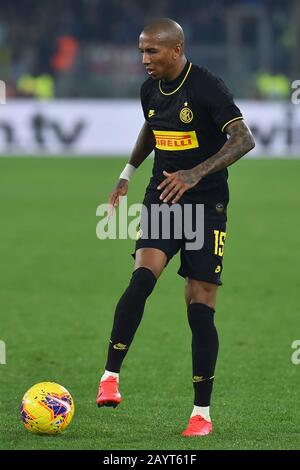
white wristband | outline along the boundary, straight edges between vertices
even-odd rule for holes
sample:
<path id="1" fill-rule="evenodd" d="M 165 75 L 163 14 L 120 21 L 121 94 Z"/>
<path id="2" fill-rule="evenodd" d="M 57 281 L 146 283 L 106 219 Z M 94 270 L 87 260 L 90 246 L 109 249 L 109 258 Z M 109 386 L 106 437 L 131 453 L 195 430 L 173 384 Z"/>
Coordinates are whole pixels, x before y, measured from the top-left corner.
<path id="1" fill-rule="evenodd" d="M 126 164 L 126 165 L 124 169 L 121 174 L 120 173 L 119 179 L 125 179 L 129 181 L 131 177 L 137 168 L 130 164 Z"/>

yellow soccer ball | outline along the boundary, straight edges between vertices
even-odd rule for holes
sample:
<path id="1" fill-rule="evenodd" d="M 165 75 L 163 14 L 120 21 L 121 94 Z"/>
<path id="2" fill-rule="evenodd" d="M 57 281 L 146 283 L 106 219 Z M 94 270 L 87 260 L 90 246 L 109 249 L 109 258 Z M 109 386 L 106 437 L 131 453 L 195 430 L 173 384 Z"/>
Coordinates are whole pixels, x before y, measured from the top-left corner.
<path id="1" fill-rule="evenodd" d="M 73 417 L 75 408 L 73 399 L 70 393 L 62 386 L 53 382 L 41 382 L 31 387 L 25 394 L 22 400 L 20 415 L 25 427 L 31 432 L 37 434 L 57 434 L 64 430 L 70 423 Z"/>

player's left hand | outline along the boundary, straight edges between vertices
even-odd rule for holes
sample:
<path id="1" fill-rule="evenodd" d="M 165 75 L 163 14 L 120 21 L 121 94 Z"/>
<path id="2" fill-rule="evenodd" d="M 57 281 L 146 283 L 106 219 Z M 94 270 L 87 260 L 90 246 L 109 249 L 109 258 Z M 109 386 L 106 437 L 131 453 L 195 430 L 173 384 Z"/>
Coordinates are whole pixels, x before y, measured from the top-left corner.
<path id="1" fill-rule="evenodd" d="M 181 170 L 173 173 L 169 173 L 163 170 L 163 173 L 166 178 L 158 187 L 157 189 L 164 189 L 159 198 L 164 202 L 168 202 L 171 200 L 172 203 L 177 203 L 183 194 L 189 189 L 193 187 L 199 182 L 201 178 L 197 177 L 192 170 Z"/>

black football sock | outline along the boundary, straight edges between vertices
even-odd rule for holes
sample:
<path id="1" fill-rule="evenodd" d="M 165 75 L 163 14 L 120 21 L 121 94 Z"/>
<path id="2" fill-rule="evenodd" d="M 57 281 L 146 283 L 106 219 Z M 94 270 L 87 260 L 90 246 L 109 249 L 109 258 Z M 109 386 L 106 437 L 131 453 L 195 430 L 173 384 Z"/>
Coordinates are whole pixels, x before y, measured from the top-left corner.
<path id="1" fill-rule="evenodd" d="M 126 355 L 142 317 L 146 301 L 153 290 L 157 279 L 151 270 L 144 267 L 140 267 L 133 272 L 131 280 L 128 287 L 120 299 L 116 307 L 107 360 L 105 369 L 114 372 L 119 372 L 122 363 Z"/>
<path id="2" fill-rule="evenodd" d="M 192 355 L 193 377 L 193 383 L 195 396 L 194 405 L 199 406 L 209 406 L 213 385 L 214 372 L 218 353 L 219 344 L 217 331 L 214 322 L 214 309 L 202 303 L 193 303 L 188 306 L 188 319 L 190 327 L 192 331 Z"/>

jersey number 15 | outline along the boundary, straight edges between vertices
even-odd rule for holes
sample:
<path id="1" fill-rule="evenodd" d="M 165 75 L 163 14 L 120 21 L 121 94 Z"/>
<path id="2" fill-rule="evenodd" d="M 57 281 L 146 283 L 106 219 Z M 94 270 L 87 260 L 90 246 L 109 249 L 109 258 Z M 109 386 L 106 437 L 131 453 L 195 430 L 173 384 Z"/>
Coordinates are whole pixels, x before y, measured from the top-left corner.
<path id="1" fill-rule="evenodd" d="M 215 242 L 215 247 L 214 254 L 219 256 L 223 256 L 224 248 L 224 244 L 226 236 L 226 232 L 223 232 L 218 230 L 214 230 Z"/>

